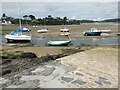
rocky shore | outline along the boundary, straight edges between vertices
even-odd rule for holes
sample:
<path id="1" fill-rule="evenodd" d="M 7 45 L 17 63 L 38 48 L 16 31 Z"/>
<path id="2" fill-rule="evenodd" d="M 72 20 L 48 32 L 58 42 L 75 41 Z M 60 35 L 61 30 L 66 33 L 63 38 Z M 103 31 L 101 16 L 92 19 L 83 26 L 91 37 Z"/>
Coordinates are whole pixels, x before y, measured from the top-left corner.
<path id="1" fill-rule="evenodd" d="M 77 47 L 69 49 L 63 49 L 61 53 L 53 55 L 49 54 L 39 57 L 34 53 L 32 52 L 17 51 L 11 52 L 2 52 L 1 56 L 2 60 L 2 64 L 0 66 L 2 69 L 0 80 L 0 84 L 1 88 L 117 88 L 118 86 L 118 47 L 116 46 L 79 46 L 81 47 Z"/>

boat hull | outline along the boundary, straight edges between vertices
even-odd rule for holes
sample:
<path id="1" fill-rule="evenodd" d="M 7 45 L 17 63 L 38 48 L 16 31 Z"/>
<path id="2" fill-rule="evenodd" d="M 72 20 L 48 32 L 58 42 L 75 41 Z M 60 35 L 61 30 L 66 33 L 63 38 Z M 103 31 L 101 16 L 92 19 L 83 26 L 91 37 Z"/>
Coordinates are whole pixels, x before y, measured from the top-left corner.
<path id="1" fill-rule="evenodd" d="M 7 39 L 7 42 L 12 42 L 19 41 L 17 42 L 26 41 L 31 41 L 31 36 L 27 35 L 5 35 L 5 39 Z"/>
<path id="2" fill-rule="evenodd" d="M 86 32 L 85 31 L 84 36 L 100 36 L 102 32 Z"/>
<path id="3" fill-rule="evenodd" d="M 52 46 L 67 46 L 71 44 L 71 41 L 49 41 L 47 44 L 47 45 Z"/>
<path id="4" fill-rule="evenodd" d="M 46 29 L 40 29 L 42 30 L 37 30 L 38 33 L 47 33 L 49 31 Z"/>

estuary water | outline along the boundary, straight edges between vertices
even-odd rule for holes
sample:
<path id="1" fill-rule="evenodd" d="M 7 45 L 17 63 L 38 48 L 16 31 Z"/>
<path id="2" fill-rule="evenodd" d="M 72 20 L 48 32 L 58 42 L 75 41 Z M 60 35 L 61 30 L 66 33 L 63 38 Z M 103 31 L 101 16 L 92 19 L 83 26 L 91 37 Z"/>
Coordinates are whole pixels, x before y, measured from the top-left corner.
<path id="1" fill-rule="evenodd" d="M 105 37 L 98 37 L 100 36 L 96 37 L 86 37 L 88 36 L 84 37 L 81 35 L 80 34 L 78 39 L 78 37 L 73 37 L 78 35 L 74 35 L 72 36 L 71 34 L 71 38 L 72 44 L 71 45 L 75 46 L 84 45 L 82 44 L 87 45 L 119 45 L 120 43 L 119 36 L 115 36 Z M 32 35 L 32 37 L 31 42 L 21 42 L 13 43 L 15 42 L 11 43 L 7 43 L 7 42 L 3 35 L 0 34 L 1 40 L 0 38 L 0 43 L 5 44 L 18 44 L 16 45 L 23 44 L 31 44 L 37 46 L 44 46 L 48 44 L 46 43 L 50 40 L 68 40 L 68 38 L 60 36 L 50 35 L 42 35 L 38 34 L 36 35 Z"/>

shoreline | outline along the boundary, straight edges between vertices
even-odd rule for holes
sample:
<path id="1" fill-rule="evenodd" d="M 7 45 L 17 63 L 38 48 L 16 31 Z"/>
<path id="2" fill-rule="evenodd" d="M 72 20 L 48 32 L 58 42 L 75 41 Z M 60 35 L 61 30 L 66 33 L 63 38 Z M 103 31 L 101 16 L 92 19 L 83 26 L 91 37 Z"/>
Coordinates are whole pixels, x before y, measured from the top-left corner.
<path id="1" fill-rule="evenodd" d="M 49 77 L 49 79 L 54 72 L 53 71 L 58 69 L 59 70 L 60 68 L 61 72 L 59 74 L 63 73 L 62 76 L 56 76 L 62 79 L 61 80 L 55 81 L 53 80 L 54 84 L 56 82 L 58 83 L 59 82 L 58 86 L 62 84 L 60 83 L 63 82 L 62 85 L 63 86 L 71 88 L 76 87 L 86 87 L 86 85 L 79 81 L 75 81 L 74 84 L 73 84 L 68 81 L 69 82 L 68 84 L 66 80 L 68 80 L 71 78 L 72 78 L 76 79 L 70 75 L 74 74 L 73 72 L 77 72 L 81 75 L 80 71 L 83 72 L 85 68 L 90 68 L 90 70 L 91 70 L 95 69 L 95 68 L 91 68 L 95 65 L 91 65 L 95 63 L 94 60 L 95 60 L 96 61 L 96 65 L 98 68 L 97 67 L 96 70 L 102 72 L 104 71 L 101 71 L 106 69 L 100 69 L 99 66 L 101 67 L 103 63 L 103 68 L 107 65 L 110 65 L 111 59 L 113 61 L 111 68 L 113 67 L 115 72 L 112 74 L 115 74 L 115 76 L 111 74 L 111 76 L 112 76 L 117 79 L 117 69 L 115 65 L 117 65 L 116 61 L 117 57 L 116 58 L 118 47 L 119 46 L 100 46 L 82 45 L 84 46 L 75 47 L 69 48 L 71 47 L 64 48 L 66 47 L 60 47 L 58 51 L 55 52 L 59 54 L 50 54 L 44 55 L 40 57 L 32 59 L 30 58 L 18 58 L 21 52 L 16 49 L 17 50 L 16 53 L 14 53 L 14 48 L 8 50 L 9 59 L 5 59 L 8 60 L 2 67 L 6 68 L 6 65 L 8 65 L 6 69 L 9 71 L 10 70 L 10 66 L 9 65 L 11 64 L 13 70 L 14 69 L 15 71 L 16 72 L 12 72 L 3 76 L 2 78 L 5 83 L 3 83 L 3 87 L 10 87 L 14 85 L 15 87 L 20 86 L 18 87 L 23 87 L 25 86 L 21 84 L 25 84 L 27 88 L 28 85 L 27 84 L 28 82 L 24 79 L 25 82 L 21 82 L 20 78 L 23 79 L 23 76 L 27 78 L 28 77 L 32 77 L 31 75 L 35 76 L 37 79 L 33 80 L 32 81 L 31 85 L 35 81 L 34 83 L 38 83 L 39 78 L 37 78 L 37 75 L 43 76 L 44 76 L 44 79 Z M 102 86 L 98 84 L 94 83 L 92 87 L 117 87 L 117 84 L 115 83 L 113 84 L 111 83 L 115 81 L 112 79 L 111 78 L 112 82 L 105 82 L 109 84 L 104 84 L 107 86 Z M 106 73 L 106 74 L 100 74 L 100 76 L 96 73 L 96 71 L 92 71 L 94 73 L 99 77 L 100 77 L 108 75 L 107 73 L 111 73 L 108 71 Z M 36 87 L 40 86 L 41 87 L 46 86 L 49 81 L 46 81 L 46 83 L 39 84 L 38 86 L 34 85 L 32 86 Z M 58 47 L 57 47 L 49 47 L 45 49 L 52 48 L 51 51 L 54 48 L 54 52 Z M 90 62 L 89 57 L 88 59 L 89 55 L 94 59 L 93 61 Z M 84 76 L 88 75 L 87 73 L 91 73 L 87 69 L 86 75 L 84 71 Z M 16 54 L 15 56 L 17 56 L 16 59 L 13 59 L 12 58 L 16 58 L 14 57 L 10 57 L 11 56 L 13 55 Z M 58 53 L 58 52 L 61 48 L 61 51 L 63 48 L 63 52 L 62 53 Z M 101 58 L 102 62 L 99 62 L 99 61 L 98 57 L 99 57 L 103 57 Z M 83 84 L 76 86 L 76 83 L 79 83 L 78 82 Z M 45 62 L 41 63 L 40 59 L 41 60 L 45 60 Z M 7 83 L 11 81 L 14 81 L 14 83 Z M 91 87 L 91 85 L 89 83 L 87 87 Z M 109 63 L 105 65 L 104 62 L 109 62 Z M 79 65 L 79 60 L 81 61 L 81 65 Z M 20 79 L 14 79 L 16 75 L 16 78 L 20 77 L 19 78 Z M 10 55 L 10 51 L 13 50 L 13 51 Z M 48 71 L 44 71 L 44 68 L 46 70 L 50 70 Z M 30 72 L 33 72 L 37 74 L 33 74 Z M 13 60 L 12 61 L 12 63 L 10 60 L 10 58 Z M 52 87 L 53 85 L 52 86 L 48 86 L 48 88 Z M 84 79 L 87 81 L 90 79 Z M 38 46 L 37 50 L 40 49 Z M 37 69 L 41 68 L 40 71 Z M 115 52 L 115 54 L 111 54 L 114 52 Z M 98 59 L 98 64 L 96 60 Z M 95 81 L 101 83 L 103 82 Z M 96 54 L 97 55 L 99 55 L 97 58 Z M 24 47 L 24 51 L 26 47 Z M 79 76 L 75 76 L 76 78 Z M 42 46 L 41 50 L 43 48 Z M 93 76 L 90 77 L 93 78 Z M 68 86 L 71 85 L 71 87 Z M 85 57 L 87 58 L 86 60 Z M 40 72 L 42 73 L 37 73 Z M 46 76 L 43 75 L 48 75 Z M 19 80 L 18 82 L 16 81 Z M 92 81 L 91 84 L 93 83 Z M 20 48 L 22 48 L 21 46 Z M 29 48 L 31 48 L 30 46 Z M 35 55 L 37 55 L 36 53 Z M 95 55 L 96 57 L 94 57 Z M 42 69 L 43 71 L 41 71 Z M 57 71 L 56 73 L 58 73 Z M 51 78 L 50 80 L 52 80 Z M 30 85 L 29 87 L 31 87 Z M 34 51 L 34 48 L 33 49 Z M 14 67 L 13 66 L 14 64 Z M 36 71 L 37 70 L 39 71 Z M 82 77 L 81 78 L 82 80 Z M 111 86 L 112 85 L 114 86 Z"/>

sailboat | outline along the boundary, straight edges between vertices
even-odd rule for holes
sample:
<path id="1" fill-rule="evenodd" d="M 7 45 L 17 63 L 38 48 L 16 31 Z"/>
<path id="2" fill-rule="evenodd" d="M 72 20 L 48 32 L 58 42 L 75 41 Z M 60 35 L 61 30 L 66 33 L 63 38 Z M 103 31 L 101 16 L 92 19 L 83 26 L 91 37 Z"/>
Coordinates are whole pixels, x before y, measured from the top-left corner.
<path id="1" fill-rule="evenodd" d="M 48 42 L 47 43 L 48 46 L 67 46 L 71 44 L 72 44 L 71 38 L 68 36 L 69 40 L 65 40 L 57 41 L 51 41 L 51 40 Z"/>
<path id="2" fill-rule="evenodd" d="M 70 35 L 69 30 L 69 28 L 68 30 L 64 24 L 64 26 L 61 30 L 60 28 L 60 35 L 65 36 L 69 36 Z"/>
<path id="3" fill-rule="evenodd" d="M 23 35 L 23 32 L 28 32 L 31 31 L 28 29 L 27 28 L 23 28 L 21 27 L 21 19 L 20 16 L 19 16 L 19 29 L 12 31 L 9 35 L 5 35 L 5 39 L 7 39 L 7 42 L 11 42 L 11 41 L 30 41 L 31 40 L 31 35 Z M 18 12 L 18 15 L 19 15 L 20 11 L 19 7 L 18 7 L 18 10 L 19 12 Z M 19 6 L 19 5 L 18 5 Z"/>
<path id="4" fill-rule="evenodd" d="M 49 41 L 47 44 L 50 46 L 67 46 L 71 44 L 71 40 L 67 40 L 69 41 Z"/>
<path id="5" fill-rule="evenodd" d="M 92 28 L 88 30 L 84 32 L 83 31 L 84 36 L 100 36 L 102 32 L 102 31 L 96 29 L 96 28 Z"/>
<path id="6" fill-rule="evenodd" d="M 46 28 L 42 29 L 36 31 L 39 33 L 47 33 L 48 32 L 48 28 L 47 30 L 45 23 L 45 18 L 44 20 L 44 27 Z"/>

